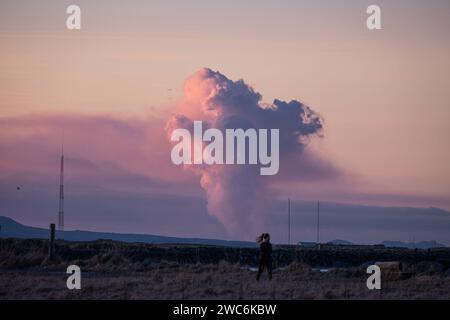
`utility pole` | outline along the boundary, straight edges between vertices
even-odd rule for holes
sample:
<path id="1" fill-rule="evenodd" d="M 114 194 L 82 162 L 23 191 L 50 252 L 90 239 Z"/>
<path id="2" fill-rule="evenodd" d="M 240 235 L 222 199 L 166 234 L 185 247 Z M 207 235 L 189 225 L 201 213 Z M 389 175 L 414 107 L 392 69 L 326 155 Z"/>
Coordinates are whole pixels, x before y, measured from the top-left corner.
<path id="1" fill-rule="evenodd" d="M 55 254 L 55 224 L 51 223 L 53 224 L 50 224 L 50 230 L 49 243 L 49 247 L 48 256 L 50 260 L 54 260 Z"/>
<path id="2" fill-rule="evenodd" d="M 288 244 L 289 246 L 291 242 L 290 239 L 290 227 L 291 229 L 290 222 L 290 198 L 288 198 Z"/>
<path id="3" fill-rule="evenodd" d="M 61 158 L 60 163 L 60 180 L 59 201 L 58 222 L 58 226 L 59 230 L 63 231 L 64 229 L 64 150 L 62 146 Z"/>
<path id="4" fill-rule="evenodd" d="M 317 205 L 317 237 L 316 241 L 317 245 L 319 245 L 320 237 L 319 238 L 320 232 L 320 203 L 318 200 Z"/>

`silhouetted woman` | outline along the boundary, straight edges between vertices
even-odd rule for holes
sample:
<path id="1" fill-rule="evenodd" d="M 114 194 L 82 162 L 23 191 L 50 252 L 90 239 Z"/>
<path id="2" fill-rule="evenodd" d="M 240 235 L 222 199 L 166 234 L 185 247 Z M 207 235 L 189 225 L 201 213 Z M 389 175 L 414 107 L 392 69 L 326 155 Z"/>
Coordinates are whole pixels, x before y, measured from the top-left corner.
<path id="1" fill-rule="evenodd" d="M 259 236 L 256 240 L 260 245 L 260 256 L 259 267 L 256 280 L 257 279 L 258 281 L 261 275 L 261 274 L 265 268 L 267 268 L 270 281 L 272 278 L 272 246 L 270 242 L 270 236 L 268 233 L 264 233 Z"/>

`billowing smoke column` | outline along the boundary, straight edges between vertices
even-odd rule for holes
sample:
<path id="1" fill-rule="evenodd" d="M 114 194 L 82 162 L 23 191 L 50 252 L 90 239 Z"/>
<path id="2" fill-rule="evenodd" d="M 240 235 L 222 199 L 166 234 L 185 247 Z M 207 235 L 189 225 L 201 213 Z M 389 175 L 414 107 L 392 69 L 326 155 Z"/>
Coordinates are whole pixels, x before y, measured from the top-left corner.
<path id="1" fill-rule="evenodd" d="M 232 81 L 220 73 L 205 68 L 190 76 L 185 82 L 183 98 L 177 107 L 176 114 L 168 121 L 167 126 L 169 137 L 174 129 L 183 128 L 192 131 L 193 121 L 202 121 L 205 128 L 216 128 L 221 130 L 242 128 L 267 129 L 279 129 L 280 173 L 283 169 L 283 159 L 291 159 L 303 151 L 308 136 L 319 133 L 322 128 L 321 118 L 307 106 L 295 100 L 288 103 L 276 99 L 272 104 L 262 104 L 261 96 L 242 80 Z M 217 218 L 231 235 L 243 238 L 251 238 L 264 230 L 263 213 L 267 208 L 269 203 L 275 196 L 269 186 L 270 177 L 259 175 L 259 167 L 252 165 L 225 165 L 184 165 L 188 170 L 192 170 L 200 175 L 201 187 L 206 191 L 209 213 Z"/>

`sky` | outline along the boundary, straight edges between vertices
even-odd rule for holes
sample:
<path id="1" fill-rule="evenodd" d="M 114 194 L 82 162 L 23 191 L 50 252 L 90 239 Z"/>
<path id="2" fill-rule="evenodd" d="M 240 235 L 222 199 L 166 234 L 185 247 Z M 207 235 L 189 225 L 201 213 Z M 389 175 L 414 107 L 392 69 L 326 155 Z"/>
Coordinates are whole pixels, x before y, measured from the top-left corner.
<path id="1" fill-rule="evenodd" d="M 143 218 L 143 203 L 175 203 L 191 203 L 186 219 L 199 222 L 189 227 L 185 223 L 175 228 L 170 223 L 160 231 L 168 235 L 209 236 L 205 220 L 214 223 L 221 237 L 247 238 L 242 230 L 249 221 L 232 231 L 210 203 L 217 195 L 201 183 L 202 176 L 175 166 L 170 161 L 170 146 L 165 128 L 174 111 L 185 114 L 186 80 L 206 68 L 219 72 L 233 83 L 241 79 L 261 95 L 260 104 L 296 100 L 308 106 L 321 117 L 323 126 L 317 135 L 309 137 L 304 151 L 296 154 L 298 162 L 283 162 L 279 177 L 264 185 L 264 189 L 253 189 L 253 203 L 260 192 L 281 199 L 316 200 L 378 206 L 435 207 L 450 210 L 450 128 L 449 55 L 450 3 L 446 1 L 375 1 L 382 9 L 382 30 L 369 31 L 366 27 L 366 8 L 374 1 L 137 1 L 76 1 L 82 11 L 82 30 L 70 31 L 65 28 L 66 7 L 74 1 L 19 1 L 1 0 L 0 5 L 0 186 L 6 196 L 18 184 L 24 186 L 21 194 L 2 198 L 0 209 L 5 214 L 36 225 L 45 225 L 57 208 L 58 164 L 62 140 L 65 146 L 66 164 L 67 215 L 91 204 L 98 216 L 67 219 L 68 227 L 110 231 L 159 231 L 141 227 L 157 216 L 178 208 L 154 210 Z M 113 222 L 106 224 L 100 211 L 115 213 L 108 216 Z M 53 193 L 55 200 L 54 210 L 49 199 Z M 356 241 L 365 241 L 362 234 Z M 43 213 L 31 214 L 32 209 Z M 431 230 L 425 237 L 432 238 Z"/>

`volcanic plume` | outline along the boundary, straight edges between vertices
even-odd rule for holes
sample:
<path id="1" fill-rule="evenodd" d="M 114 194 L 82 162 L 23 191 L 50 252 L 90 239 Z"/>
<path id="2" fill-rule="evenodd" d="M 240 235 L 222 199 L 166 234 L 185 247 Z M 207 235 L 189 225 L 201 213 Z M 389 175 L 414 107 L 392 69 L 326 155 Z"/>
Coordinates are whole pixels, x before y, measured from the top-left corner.
<path id="1" fill-rule="evenodd" d="M 186 81 L 184 87 L 184 95 L 177 107 L 175 113 L 167 124 L 167 130 L 170 137 L 172 131 L 177 128 L 183 128 L 192 131 L 193 121 L 203 121 L 204 127 L 215 128 L 220 130 L 241 128 L 268 129 L 279 129 L 280 174 L 283 170 L 283 164 L 292 166 L 292 159 L 301 159 L 298 155 L 306 152 L 305 147 L 309 137 L 320 133 L 323 127 L 323 123 L 321 117 L 309 107 L 298 101 L 294 100 L 287 102 L 276 99 L 272 104 L 266 104 L 261 101 L 262 96 L 242 80 L 232 81 L 219 72 L 204 68 L 191 75 Z M 219 220 L 231 235 L 246 236 L 251 232 L 255 234 L 262 231 L 264 227 L 263 213 L 267 208 L 271 199 L 275 196 L 270 187 L 271 178 L 259 175 L 259 167 L 252 165 L 215 165 L 185 165 L 185 168 L 199 174 L 201 187 L 205 190 L 207 197 L 208 212 Z M 302 163 L 298 162 L 294 165 L 301 167 Z"/>

